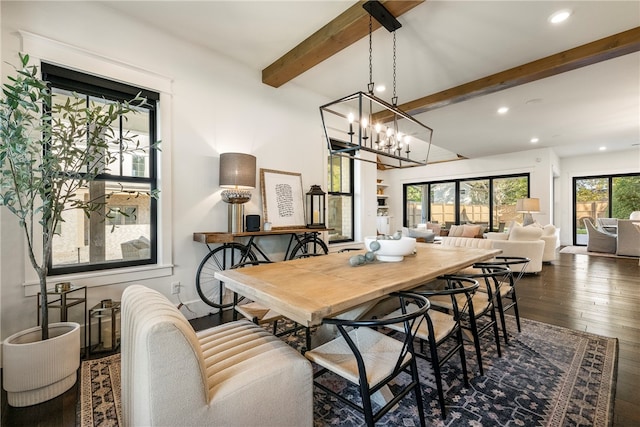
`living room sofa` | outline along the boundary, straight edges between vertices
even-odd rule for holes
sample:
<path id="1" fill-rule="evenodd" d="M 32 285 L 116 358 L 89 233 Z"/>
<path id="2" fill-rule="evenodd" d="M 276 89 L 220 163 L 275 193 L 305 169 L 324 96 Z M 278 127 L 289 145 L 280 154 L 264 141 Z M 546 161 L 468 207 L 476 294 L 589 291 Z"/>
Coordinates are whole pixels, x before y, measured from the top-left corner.
<path id="1" fill-rule="evenodd" d="M 165 296 L 154 290 L 140 285 L 131 285 L 124 292 L 122 298 L 122 404 L 123 426 L 197 426 L 212 425 L 245 427 L 256 426 L 313 426 L 313 384 L 311 364 L 293 348 L 258 326 L 245 320 L 226 323 L 196 333 L 183 315 Z"/>
<path id="2" fill-rule="evenodd" d="M 541 239 L 541 230 L 527 227 L 519 227 L 523 230 L 517 231 L 512 237 L 505 233 L 487 233 L 487 238 L 483 239 L 464 237 L 443 237 L 441 244 L 449 246 L 456 246 L 486 248 L 493 248 L 502 250 L 501 256 L 524 257 L 531 259 L 525 270 L 526 273 L 539 273 L 542 269 L 543 255 L 546 242 Z"/>

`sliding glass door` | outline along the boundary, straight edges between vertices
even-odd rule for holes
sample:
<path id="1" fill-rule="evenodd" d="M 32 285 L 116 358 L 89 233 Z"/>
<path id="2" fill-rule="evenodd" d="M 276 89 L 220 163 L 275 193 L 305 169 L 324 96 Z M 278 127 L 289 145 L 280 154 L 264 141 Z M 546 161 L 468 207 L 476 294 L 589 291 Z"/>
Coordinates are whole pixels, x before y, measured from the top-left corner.
<path id="1" fill-rule="evenodd" d="M 631 174 L 627 175 L 617 175 L 590 177 L 578 177 L 574 178 L 573 190 L 574 194 L 574 245 L 587 245 L 587 234 L 584 222 L 589 219 L 596 226 L 598 218 L 613 218 L 624 219 L 629 218 L 630 213 L 636 210 L 640 210 L 640 174 Z"/>
<path id="2" fill-rule="evenodd" d="M 504 230 L 505 224 L 512 220 L 521 220 L 521 214 L 516 213 L 515 208 L 517 199 L 527 197 L 529 193 L 529 174 L 508 176 L 488 177 L 440 182 L 405 184 L 404 188 L 405 204 L 405 226 L 412 227 L 428 221 L 441 223 L 446 230 L 453 224 L 460 224 L 471 223 L 484 225 L 489 230 Z"/>

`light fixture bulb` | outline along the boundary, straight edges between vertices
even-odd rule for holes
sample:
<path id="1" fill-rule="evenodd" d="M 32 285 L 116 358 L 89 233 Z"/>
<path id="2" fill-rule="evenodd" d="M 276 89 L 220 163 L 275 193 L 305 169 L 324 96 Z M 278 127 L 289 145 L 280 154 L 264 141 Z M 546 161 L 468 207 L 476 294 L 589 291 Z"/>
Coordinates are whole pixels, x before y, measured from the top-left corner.
<path id="1" fill-rule="evenodd" d="M 567 20 L 571 14 L 571 10 L 562 10 L 554 12 L 548 19 L 550 23 L 554 24 L 558 24 L 563 22 Z"/>
<path id="2" fill-rule="evenodd" d="M 386 133 L 387 137 L 391 137 L 393 134 L 393 129 L 389 127 L 388 127 L 386 131 Z"/>
<path id="3" fill-rule="evenodd" d="M 354 115 L 353 113 L 349 113 L 348 116 L 348 121 L 350 124 L 353 123 L 354 119 Z"/>
<path id="4" fill-rule="evenodd" d="M 366 128 L 368 124 L 368 121 L 366 117 L 363 117 L 361 120 L 361 122 L 362 128 Z"/>

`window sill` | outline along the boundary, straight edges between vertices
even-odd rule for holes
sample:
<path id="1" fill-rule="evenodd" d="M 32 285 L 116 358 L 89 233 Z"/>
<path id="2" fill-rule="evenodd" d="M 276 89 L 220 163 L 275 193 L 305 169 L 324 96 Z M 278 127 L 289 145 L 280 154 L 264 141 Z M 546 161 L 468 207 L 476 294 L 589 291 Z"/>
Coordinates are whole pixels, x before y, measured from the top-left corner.
<path id="1" fill-rule="evenodd" d="M 119 283 L 143 280 L 169 276 L 173 274 L 173 265 L 147 265 L 141 266 L 118 269 L 90 272 L 56 276 L 51 276 L 47 278 L 48 287 L 53 288 L 53 283 L 64 282 L 69 282 L 79 286 L 87 286 L 87 288 L 109 285 Z M 25 296 L 36 296 L 40 289 L 38 281 L 30 281 L 23 284 Z"/>

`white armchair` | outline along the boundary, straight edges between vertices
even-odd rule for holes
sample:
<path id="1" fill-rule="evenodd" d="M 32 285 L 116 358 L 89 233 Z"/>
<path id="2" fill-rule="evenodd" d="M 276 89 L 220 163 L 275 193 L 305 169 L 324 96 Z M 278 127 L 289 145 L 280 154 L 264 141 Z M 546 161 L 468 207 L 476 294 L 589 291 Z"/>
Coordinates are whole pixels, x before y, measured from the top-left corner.
<path id="1" fill-rule="evenodd" d="M 228 323 L 196 333 L 182 314 L 161 293 L 139 285 L 131 285 L 124 292 L 122 298 L 122 403 L 123 425 L 132 426 L 188 425 L 193 426 L 217 425 L 224 426 L 313 426 L 313 388 L 311 364 L 291 347 L 260 327 L 245 320 Z"/>
<path id="2" fill-rule="evenodd" d="M 512 226 L 508 233 L 487 233 L 487 239 L 493 241 L 493 248 L 502 249 L 502 256 L 513 257 L 525 257 L 531 259 L 525 270 L 526 273 L 539 273 L 542 269 L 542 265 L 545 254 L 545 248 L 547 244 L 543 237 L 543 228 L 531 226 Z M 547 255 L 549 261 L 555 259 L 555 247 L 554 245 L 553 255 Z"/>
<path id="3" fill-rule="evenodd" d="M 634 223 L 640 222 L 640 220 L 622 220 L 618 220 L 618 228 L 616 250 L 616 255 L 631 256 L 640 256 L 640 229 L 634 226 Z"/>

